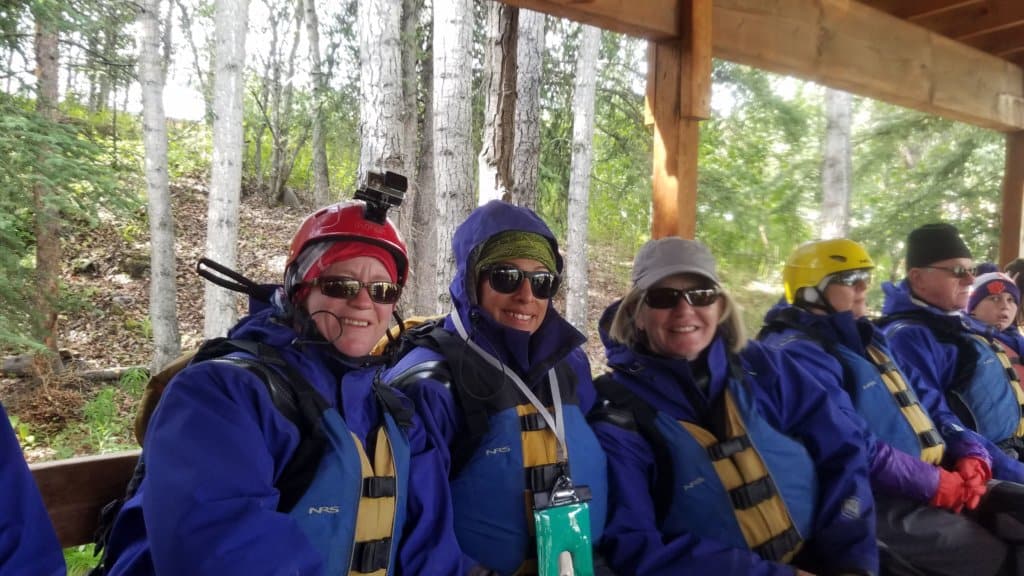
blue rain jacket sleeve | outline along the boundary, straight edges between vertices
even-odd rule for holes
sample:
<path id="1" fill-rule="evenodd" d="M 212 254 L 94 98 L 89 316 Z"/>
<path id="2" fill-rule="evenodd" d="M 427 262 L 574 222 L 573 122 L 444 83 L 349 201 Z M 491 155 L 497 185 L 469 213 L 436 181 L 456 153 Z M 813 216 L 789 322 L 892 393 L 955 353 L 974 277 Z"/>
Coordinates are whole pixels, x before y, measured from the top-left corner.
<path id="1" fill-rule="evenodd" d="M 815 377 L 827 393 L 831 402 L 849 419 L 850 429 L 857 431 L 866 446 L 871 486 L 876 492 L 917 501 L 926 501 L 931 499 L 938 487 L 939 473 L 936 467 L 885 443 L 874 434 L 854 407 L 848 394 L 843 387 L 844 371 L 839 361 L 827 352 L 818 344 L 805 338 L 788 338 L 797 331 L 792 329 L 782 332 L 775 332 L 763 338 L 765 345 L 778 350 Z"/>
<path id="2" fill-rule="evenodd" d="M 14 576 L 56 575 L 65 573 L 65 565 L 62 552 L 52 525 L 7 414 L 0 403 L 0 574 Z"/>
<path id="3" fill-rule="evenodd" d="M 874 501 L 871 492 L 866 448 L 861 435 L 838 407 L 830 400 L 826 391 L 813 377 L 790 359 L 776 353 L 771 360 L 776 367 L 775 375 L 764 376 L 764 365 L 758 362 L 752 365 L 753 372 L 761 374 L 754 392 L 766 400 L 765 416 L 782 431 L 800 439 L 815 461 L 820 490 L 815 531 L 808 544 L 817 561 L 831 572 L 847 570 L 862 570 L 878 574 L 878 553 L 875 536 Z M 768 351 L 752 343 L 743 354 L 756 360 L 758 350 L 768 356 Z M 778 411 L 773 415 L 768 407 Z"/>

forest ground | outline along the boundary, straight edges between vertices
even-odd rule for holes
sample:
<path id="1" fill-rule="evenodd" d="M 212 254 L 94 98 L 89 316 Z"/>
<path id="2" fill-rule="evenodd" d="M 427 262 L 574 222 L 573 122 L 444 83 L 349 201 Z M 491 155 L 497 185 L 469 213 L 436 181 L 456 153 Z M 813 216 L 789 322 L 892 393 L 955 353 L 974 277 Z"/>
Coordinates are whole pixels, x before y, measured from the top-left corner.
<path id="1" fill-rule="evenodd" d="M 0 377 L 0 396 L 12 417 L 30 460 L 42 460 L 131 447 L 130 425 L 146 376 L 140 371 L 129 372 L 120 382 L 85 380 L 78 371 L 148 365 L 152 354 L 151 325 L 148 317 L 149 289 L 148 227 L 141 208 L 138 217 L 130 221 L 107 214 L 96 228 L 65 226 L 62 282 L 65 287 L 65 311 L 60 318 L 61 348 L 67 351 L 73 370 L 48 378 L 43 386 L 35 389 L 27 379 Z M 183 351 L 197 346 L 202 341 L 203 281 L 193 269 L 205 249 L 206 225 L 205 182 L 181 178 L 171 186 L 177 245 L 177 305 Z M 279 283 L 291 237 L 308 211 L 272 205 L 263 195 L 243 191 L 238 250 L 238 270 L 257 282 Z M 603 350 L 596 332 L 596 322 L 607 305 L 626 290 L 631 262 L 612 247 L 589 246 L 589 314 L 586 349 L 595 373 L 603 369 Z M 240 315 L 247 309 L 242 296 L 237 299 Z M 555 306 L 564 311 L 564 300 L 557 298 Z"/>

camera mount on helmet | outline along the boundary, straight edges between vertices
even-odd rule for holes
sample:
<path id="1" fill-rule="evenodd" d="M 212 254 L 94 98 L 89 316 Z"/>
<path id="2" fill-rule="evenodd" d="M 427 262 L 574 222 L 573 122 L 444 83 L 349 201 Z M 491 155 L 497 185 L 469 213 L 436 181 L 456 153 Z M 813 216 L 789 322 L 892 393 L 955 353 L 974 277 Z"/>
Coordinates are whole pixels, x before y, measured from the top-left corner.
<path id="1" fill-rule="evenodd" d="M 368 171 L 365 184 L 355 192 L 354 199 L 363 201 L 366 205 L 364 216 L 367 220 L 382 224 L 386 221 L 388 210 L 393 207 L 399 207 L 402 203 L 408 187 L 407 177 L 389 170 L 383 173 Z"/>

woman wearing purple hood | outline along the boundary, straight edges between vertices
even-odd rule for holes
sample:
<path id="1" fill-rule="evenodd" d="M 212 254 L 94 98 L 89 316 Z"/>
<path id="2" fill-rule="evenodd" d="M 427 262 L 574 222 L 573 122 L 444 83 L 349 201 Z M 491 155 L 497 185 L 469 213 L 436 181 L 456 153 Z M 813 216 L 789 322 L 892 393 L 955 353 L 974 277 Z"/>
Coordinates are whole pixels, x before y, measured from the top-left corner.
<path id="1" fill-rule="evenodd" d="M 631 290 L 604 313 L 600 326 L 611 373 L 596 380 L 599 393 L 605 401 L 590 417 L 609 462 L 609 515 L 603 551 L 612 567 L 622 574 L 652 576 L 683 574 L 710 575 L 875 574 L 879 567 L 865 449 L 860 437 L 818 384 L 794 363 L 754 342 L 747 342 L 737 307 L 719 282 L 713 257 L 701 242 L 672 237 L 649 241 L 639 251 L 633 265 Z"/>
<path id="2" fill-rule="evenodd" d="M 439 325 L 428 325 L 405 333 L 415 347 L 384 377 L 412 398 L 436 442 L 445 447 L 459 547 L 476 566 L 471 574 L 551 574 L 551 560 L 570 558 L 578 575 L 592 574 L 591 545 L 600 539 L 605 521 L 606 459 L 584 417 L 594 400 L 589 363 L 580 346 L 586 337 L 561 317 L 551 302 L 561 283 L 562 263 L 553 234 L 533 211 L 494 200 L 476 210 L 455 230 L 453 249 L 458 268 L 450 287 L 453 309 Z M 589 513 L 589 521 L 567 522 L 567 514 Z"/>

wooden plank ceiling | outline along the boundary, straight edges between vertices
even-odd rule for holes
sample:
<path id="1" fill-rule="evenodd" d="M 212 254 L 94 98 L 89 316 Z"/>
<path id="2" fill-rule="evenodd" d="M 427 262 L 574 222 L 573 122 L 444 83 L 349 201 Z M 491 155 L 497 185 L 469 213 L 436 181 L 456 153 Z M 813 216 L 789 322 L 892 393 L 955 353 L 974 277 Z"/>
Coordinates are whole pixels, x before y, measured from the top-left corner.
<path id="1" fill-rule="evenodd" d="M 1024 131 L 1024 0 L 499 0 L 506 3 L 661 42 L 670 42 L 682 36 L 685 8 L 692 3 L 711 3 L 713 56 L 783 74 L 792 75 L 865 96 L 1003 132 Z"/>
<path id="2" fill-rule="evenodd" d="M 1024 67 L 1024 1 L 1020 0 L 860 0 L 862 3 L 961 43 Z"/>

